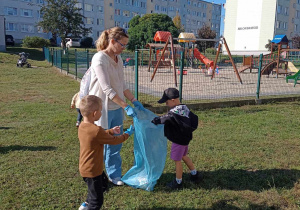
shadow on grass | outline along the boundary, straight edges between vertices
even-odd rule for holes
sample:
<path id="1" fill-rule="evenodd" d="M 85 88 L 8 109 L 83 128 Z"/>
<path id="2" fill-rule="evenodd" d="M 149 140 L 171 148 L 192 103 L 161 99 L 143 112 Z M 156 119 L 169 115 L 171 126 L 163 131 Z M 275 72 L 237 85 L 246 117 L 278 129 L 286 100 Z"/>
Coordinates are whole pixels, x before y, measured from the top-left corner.
<path id="1" fill-rule="evenodd" d="M 202 172 L 204 177 L 203 181 L 198 184 L 191 183 L 189 180 L 189 174 L 183 174 L 183 185 L 185 189 L 194 189 L 198 188 L 209 189 L 219 189 L 240 191 L 241 190 L 249 190 L 259 192 L 263 190 L 274 189 L 274 188 L 279 189 L 283 188 L 288 189 L 293 188 L 295 183 L 299 180 L 300 176 L 300 171 L 293 169 L 271 169 L 251 171 L 243 170 L 219 169 L 221 170 Z M 154 190 L 170 191 L 164 186 L 175 178 L 175 174 L 168 173 L 162 175 L 158 181 L 158 187 Z"/>
<path id="2" fill-rule="evenodd" d="M 12 54 L 20 55 L 18 54 L 22 52 L 29 53 L 30 55 L 29 54 L 28 59 L 39 61 L 43 61 L 45 60 L 43 52 L 41 48 L 33 49 L 35 48 L 30 48 L 14 47 L 7 47 L 7 53 Z"/>
<path id="3" fill-rule="evenodd" d="M 4 154 L 8 153 L 12 151 L 49 151 L 56 150 L 56 147 L 50 146 L 27 146 L 15 145 L 12 145 L 8 146 L 0 146 L 0 154 Z"/>
<path id="4" fill-rule="evenodd" d="M 12 128 L 13 127 L 0 127 L 0 130 L 8 130 Z"/>

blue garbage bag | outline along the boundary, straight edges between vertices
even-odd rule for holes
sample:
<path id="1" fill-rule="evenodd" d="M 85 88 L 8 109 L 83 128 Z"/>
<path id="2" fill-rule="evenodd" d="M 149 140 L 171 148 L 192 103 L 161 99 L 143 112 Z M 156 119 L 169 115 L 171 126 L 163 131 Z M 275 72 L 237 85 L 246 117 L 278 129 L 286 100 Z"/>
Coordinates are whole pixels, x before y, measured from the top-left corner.
<path id="1" fill-rule="evenodd" d="M 134 159 L 135 157 L 134 166 L 122 177 L 122 181 L 128 185 L 134 188 L 138 188 L 143 189 L 147 191 L 152 191 L 157 182 L 161 175 L 164 169 L 166 159 L 167 151 L 167 140 L 164 134 L 164 125 L 154 125 L 151 121 L 154 117 L 158 117 L 154 113 L 149 110 L 145 109 L 144 111 L 135 108 L 135 112 L 137 113 L 137 116 L 133 118 L 135 130 L 134 139 Z"/>

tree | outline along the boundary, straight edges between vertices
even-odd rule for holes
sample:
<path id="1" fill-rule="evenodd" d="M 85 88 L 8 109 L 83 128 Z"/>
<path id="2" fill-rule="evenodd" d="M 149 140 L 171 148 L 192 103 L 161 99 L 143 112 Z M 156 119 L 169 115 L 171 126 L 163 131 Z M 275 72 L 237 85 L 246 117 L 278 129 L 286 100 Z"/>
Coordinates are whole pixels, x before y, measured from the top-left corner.
<path id="1" fill-rule="evenodd" d="M 56 35 L 60 36 L 62 40 L 63 48 L 66 44 L 65 39 L 69 34 L 74 37 L 85 36 L 91 31 L 91 28 L 85 28 L 83 21 L 85 17 L 79 12 L 83 9 L 78 8 L 75 6 L 77 2 L 76 0 L 46 0 L 46 5 L 42 6 L 40 11 L 43 16 L 43 21 L 38 22 L 38 26 L 41 26 L 45 32 L 51 32 L 56 39 Z"/>
<path id="2" fill-rule="evenodd" d="M 178 37 L 179 33 L 172 20 L 170 17 L 164 14 L 147 14 L 142 17 L 138 16 L 136 16 L 129 21 L 129 27 L 128 32 L 130 39 L 128 45 L 128 49 L 130 50 L 134 50 L 136 45 L 139 47 L 144 46 L 148 43 L 153 42 L 154 34 L 155 36 L 156 31 L 169 31 L 172 35 L 174 37 Z"/>
<path id="3" fill-rule="evenodd" d="M 269 50 L 267 51 L 271 51 L 271 48 L 272 44 L 270 39 L 268 39 L 268 44 L 265 45 L 265 48 Z M 278 45 L 277 44 L 273 44 L 273 52 L 277 51 L 278 49 Z"/>
<path id="4" fill-rule="evenodd" d="M 181 18 L 179 14 L 178 15 L 178 11 L 177 10 L 176 15 L 173 19 L 173 22 L 175 26 L 178 30 L 179 33 L 184 32 L 184 27 L 181 22 Z"/>
<path id="5" fill-rule="evenodd" d="M 292 40 L 292 44 L 293 48 L 298 49 L 300 49 L 300 36 L 297 34 L 291 38 Z"/>
<path id="6" fill-rule="evenodd" d="M 209 26 L 205 25 L 203 27 L 198 30 L 198 38 L 203 39 L 215 39 L 216 37 L 216 32 L 212 30 L 211 29 Z M 196 43 L 198 46 L 199 50 L 204 52 L 207 48 L 214 48 L 216 44 L 214 41 L 197 41 Z"/>

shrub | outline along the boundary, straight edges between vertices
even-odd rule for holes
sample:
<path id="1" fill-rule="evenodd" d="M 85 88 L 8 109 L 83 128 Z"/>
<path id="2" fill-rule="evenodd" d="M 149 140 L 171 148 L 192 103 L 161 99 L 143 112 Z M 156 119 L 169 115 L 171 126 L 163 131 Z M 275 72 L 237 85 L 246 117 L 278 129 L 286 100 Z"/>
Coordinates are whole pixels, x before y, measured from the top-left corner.
<path id="1" fill-rule="evenodd" d="M 209 54 L 216 55 L 216 49 L 212 48 L 207 48 L 205 51 L 206 54 Z"/>
<path id="2" fill-rule="evenodd" d="M 22 46 L 24 47 L 33 48 L 40 48 L 48 46 L 50 46 L 50 41 L 47 39 L 46 39 L 36 36 L 30 37 L 28 36 L 26 37 L 22 40 L 23 42 Z"/>
<path id="3" fill-rule="evenodd" d="M 82 38 L 80 42 L 80 46 L 84 48 L 89 48 L 93 46 L 93 39 L 90 37 L 85 37 L 83 38 Z"/>

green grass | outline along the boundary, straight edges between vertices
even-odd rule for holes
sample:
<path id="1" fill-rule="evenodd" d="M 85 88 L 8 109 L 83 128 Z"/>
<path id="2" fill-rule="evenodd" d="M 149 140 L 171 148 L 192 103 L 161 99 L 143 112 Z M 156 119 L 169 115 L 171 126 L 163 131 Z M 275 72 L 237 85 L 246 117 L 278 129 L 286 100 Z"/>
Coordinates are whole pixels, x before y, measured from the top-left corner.
<path id="1" fill-rule="evenodd" d="M 200 111 L 194 111 L 199 117 L 199 127 L 194 133 L 194 138 L 190 145 L 189 155 L 198 169 L 204 174 L 204 180 L 199 186 L 188 182 L 188 169 L 184 167 L 184 190 L 171 192 L 164 185 L 174 178 L 174 164 L 169 158 L 169 152 L 164 172 L 152 192 L 137 190 L 127 186 L 119 187 L 111 187 L 105 198 L 103 209 L 238 209 L 300 209 L 300 156 L 299 149 L 300 101 L 286 103 L 275 103 L 257 106 L 248 106 Z M 0 53 L 0 99 L 0 153 L 1 157 L 0 162 L 0 197 L 1 209 L 77 209 L 85 198 L 87 189 L 78 172 L 79 143 L 77 138 L 76 119 L 76 111 L 69 108 L 72 96 L 79 90 L 79 83 L 64 75 L 39 58 L 41 52 L 34 49 L 29 60 L 35 68 L 16 68 L 17 55 L 8 53 Z M 133 164 L 133 141 L 132 137 L 123 146 L 122 152 L 123 162 L 123 175 Z M 127 120 L 124 127 L 128 127 L 131 121 Z M 37 57 L 33 56 L 36 51 Z"/>

